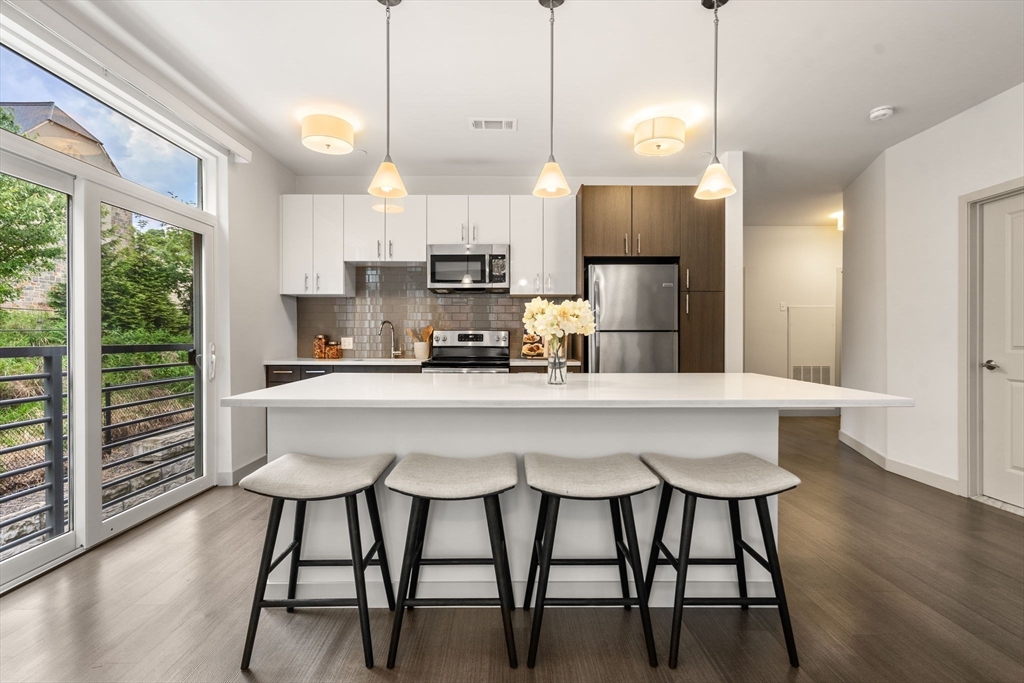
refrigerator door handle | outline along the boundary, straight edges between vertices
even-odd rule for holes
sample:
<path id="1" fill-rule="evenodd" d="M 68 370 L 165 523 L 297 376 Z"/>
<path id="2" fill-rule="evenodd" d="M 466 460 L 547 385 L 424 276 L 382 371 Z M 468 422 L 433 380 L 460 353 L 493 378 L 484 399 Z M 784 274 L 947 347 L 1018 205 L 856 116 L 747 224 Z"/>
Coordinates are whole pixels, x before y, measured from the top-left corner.
<path id="1" fill-rule="evenodd" d="M 591 370 L 596 373 L 600 372 L 600 312 L 601 308 L 600 289 L 600 279 L 595 277 L 593 284 L 593 296 L 594 298 L 593 311 L 595 322 L 595 330 L 591 337 L 590 347 L 591 365 Z"/>

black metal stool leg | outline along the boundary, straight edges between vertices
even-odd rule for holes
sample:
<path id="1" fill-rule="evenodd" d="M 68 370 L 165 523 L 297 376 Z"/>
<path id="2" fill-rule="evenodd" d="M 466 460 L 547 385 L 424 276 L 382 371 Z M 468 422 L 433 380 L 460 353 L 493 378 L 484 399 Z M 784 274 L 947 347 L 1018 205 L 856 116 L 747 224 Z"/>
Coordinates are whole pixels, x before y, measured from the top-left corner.
<path id="1" fill-rule="evenodd" d="M 658 511 L 652 541 L 652 545 L 647 566 L 644 582 L 646 591 L 649 599 L 651 593 L 660 552 L 659 544 L 663 539 L 673 488 L 666 483 L 662 483 L 662 489 Z"/>
<path id="2" fill-rule="evenodd" d="M 274 498 L 272 502 L 261 560 L 244 648 L 240 670 L 248 670 L 250 662 L 253 646 L 261 610 L 261 604 L 265 597 L 266 587 L 271 565 L 274 558 L 274 550 L 284 504 L 284 498 Z"/>
<path id="3" fill-rule="evenodd" d="M 642 623 L 649 656 L 649 662 L 652 667 L 656 667 L 658 662 L 649 609 L 648 598 L 645 587 L 643 571 L 635 526 L 635 522 L 630 497 L 625 496 L 619 499 L 628 547 L 634 582 L 636 588 Z"/>
<path id="4" fill-rule="evenodd" d="M 395 599 L 387 557 L 375 492 L 374 488 L 371 486 L 364 491 L 375 544 L 379 542 L 377 556 L 380 563 L 380 569 L 388 606 L 392 612 L 395 608 Z"/>
<path id="5" fill-rule="evenodd" d="M 302 500 L 297 500 L 296 505 L 293 538 L 295 546 L 290 558 L 290 570 L 287 597 L 290 600 L 295 598 L 300 556 L 301 552 L 301 544 L 304 528 L 304 524 L 306 508 L 306 501 Z M 285 610 L 290 613 L 294 612 L 294 607 L 289 607 Z"/>
<path id="6" fill-rule="evenodd" d="M 510 609 L 514 611 L 516 608 L 514 594 L 514 590 L 511 575 L 511 569 L 504 529 L 502 515 L 497 516 L 499 534 L 502 544 L 502 552 L 504 560 L 504 564 L 506 569 L 504 576 L 510 600 Z"/>
<path id="7" fill-rule="evenodd" d="M 365 567 L 363 563 L 363 552 L 360 532 L 357 495 L 350 495 L 345 497 L 348 522 L 354 580 L 363 644 L 365 664 L 367 668 L 373 668 L 373 651 L 370 627 L 368 605 L 365 582 Z"/>
<path id="8" fill-rule="evenodd" d="M 549 500 L 544 517 L 545 521 L 541 546 L 541 555 L 539 559 L 539 576 L 535 609 L 528 658 L 528 667 L 532 669 L 535 666 L 544 606 L 550 570 L 560 498 L 556 496 L 549 496 L 545 494 L 542 501 Z"/>
<path id="9" fill-rule="evenodd" d="M 497 494 L 484 497 L 484 504 L 497 586 L 499 594 L 501 613 L 510 668 L 517 668 L 518 664 L 511 613 L 514 599 L 509 589 L 510 585 L 501 518 L 500 505 Z"/>
<path id="10" fill-rule="evenodd" d="M 779 602 L 778 607 L 791 666 L 799 668 L 799 662 L 789 614 L 788 605 L 784 590 L 779 559 L 774 537 L 768 505 L 767 497 L 759 497 L 754 500 L 760 524 L 776 598 Z"/>
<path id="11" fill-rule="evenodd" d="M 744 599 L 747 598 L 747 587 L 745 575 L 744 556 L 744 552 L 740 544 L 742 538 L 742 534 L 738 500 L 729 500 L 728 503 L 732 536 L 736 563 L 736 570 L 739 589 L 739 597 Z M 748 605 L 742 605 L 741 610 L 748 610 Z"/>
<path id="12" fill-rule="evenodd" d="M 697 497 L 686 493 L 685 497 L 680 546 L 678 560 L 679 565 L 677 574 L 676 587 L 670 642 L 669 668 L 677 668 L 681 631 L 686 580 Z"/>
<path id="13" fill-rule="evenodd" d="M 529 610 L 534 588 L 534 583 L 538 565 L 538 554 L 537 550 L 538 544 L 543 541 L 544 533 L 544 529 L 549 501 L 547 495 L 542 495 L 541 501 L 538 513 L 537 522 L 529 569 L 523 606 L 523 610 Z"/>
<path id="14" fill-rule="evenodd" d="M 429 513 L 430 499 L 422 499 L 424 508 L 421 523 L 417 533 L 421 540 L 412 568 L 408 598 L 416 598 L 422 557 L 423 541 L 425 538 L 427 523 Z M 414 609 L 411 606 L 406 609 Z"/>
<path id="15" fill-rule="evenodd" d="M 623 541 L 621 516 L 618 503 L 616 499 L 608 499 L 610 505 L 613 530 L 613 535 L 622 595 L 625 600 L 631 598 L 626 570 L 626 559 L 621 546 Z M 623 609 L 630 611 L 630 605 L 626 604 Z"/>
<path id="16" fill-rule="evenodd" d="M 412 566 L 417 554 L 422 548 L 422 538 L 419 533 L 422 526 L 422 520 L 426 512 L 426 499 L 414 497 L 412 501 L 404 555 L 402 564 L 398 594 L 396 596 L 396 603 L 387 666 L 390 669 L 394 667 L 397 654 L 404 613 L 405 603 L 408 595 Z"/>

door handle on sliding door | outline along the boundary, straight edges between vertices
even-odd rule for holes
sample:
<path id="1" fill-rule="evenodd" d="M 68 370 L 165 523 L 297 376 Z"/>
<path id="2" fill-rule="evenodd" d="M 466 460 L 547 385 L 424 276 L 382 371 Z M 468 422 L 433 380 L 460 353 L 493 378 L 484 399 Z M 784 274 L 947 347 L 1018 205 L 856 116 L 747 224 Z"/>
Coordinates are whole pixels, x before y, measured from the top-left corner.
<path id="1" fill-rule="evenodd" d="M 210 345 L 209 360 L 209 380 L 212 381 L 214 380 L 216 373 L 216 349 L 215 345 L 211 343 Z"/>

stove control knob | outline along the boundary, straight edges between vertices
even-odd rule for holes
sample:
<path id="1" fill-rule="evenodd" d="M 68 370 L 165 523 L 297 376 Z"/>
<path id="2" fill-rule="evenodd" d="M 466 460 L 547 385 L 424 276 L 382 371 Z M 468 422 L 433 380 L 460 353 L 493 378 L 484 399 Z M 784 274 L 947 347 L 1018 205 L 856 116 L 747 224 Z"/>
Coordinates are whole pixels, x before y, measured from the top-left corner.
<path id="1" fill-rule="evenodd" d="M 442 338 L 442 341 L 446 342 L 447 341 L 447 337 L 445 334 Z"/>
<path id="2" fill-rule="evenodd" d="M 439 334 L 435 334 L 433 338 L 434 342 L 440 342 L 441 340 L 441 335 Z"/>

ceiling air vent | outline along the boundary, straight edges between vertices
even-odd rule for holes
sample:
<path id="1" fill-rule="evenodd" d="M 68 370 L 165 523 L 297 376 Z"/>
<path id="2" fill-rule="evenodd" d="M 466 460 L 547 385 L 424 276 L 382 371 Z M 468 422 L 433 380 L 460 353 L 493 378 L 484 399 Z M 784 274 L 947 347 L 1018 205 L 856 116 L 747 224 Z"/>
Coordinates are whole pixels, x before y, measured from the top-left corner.
<path id="1" fill-rule="evenodd" d="M 470 119 L 470 125 L 473 130 L 488 131 L 513 131 L 517 130 L 517 119 L 487 119 L 477 118 L 475 119 Z"/>

